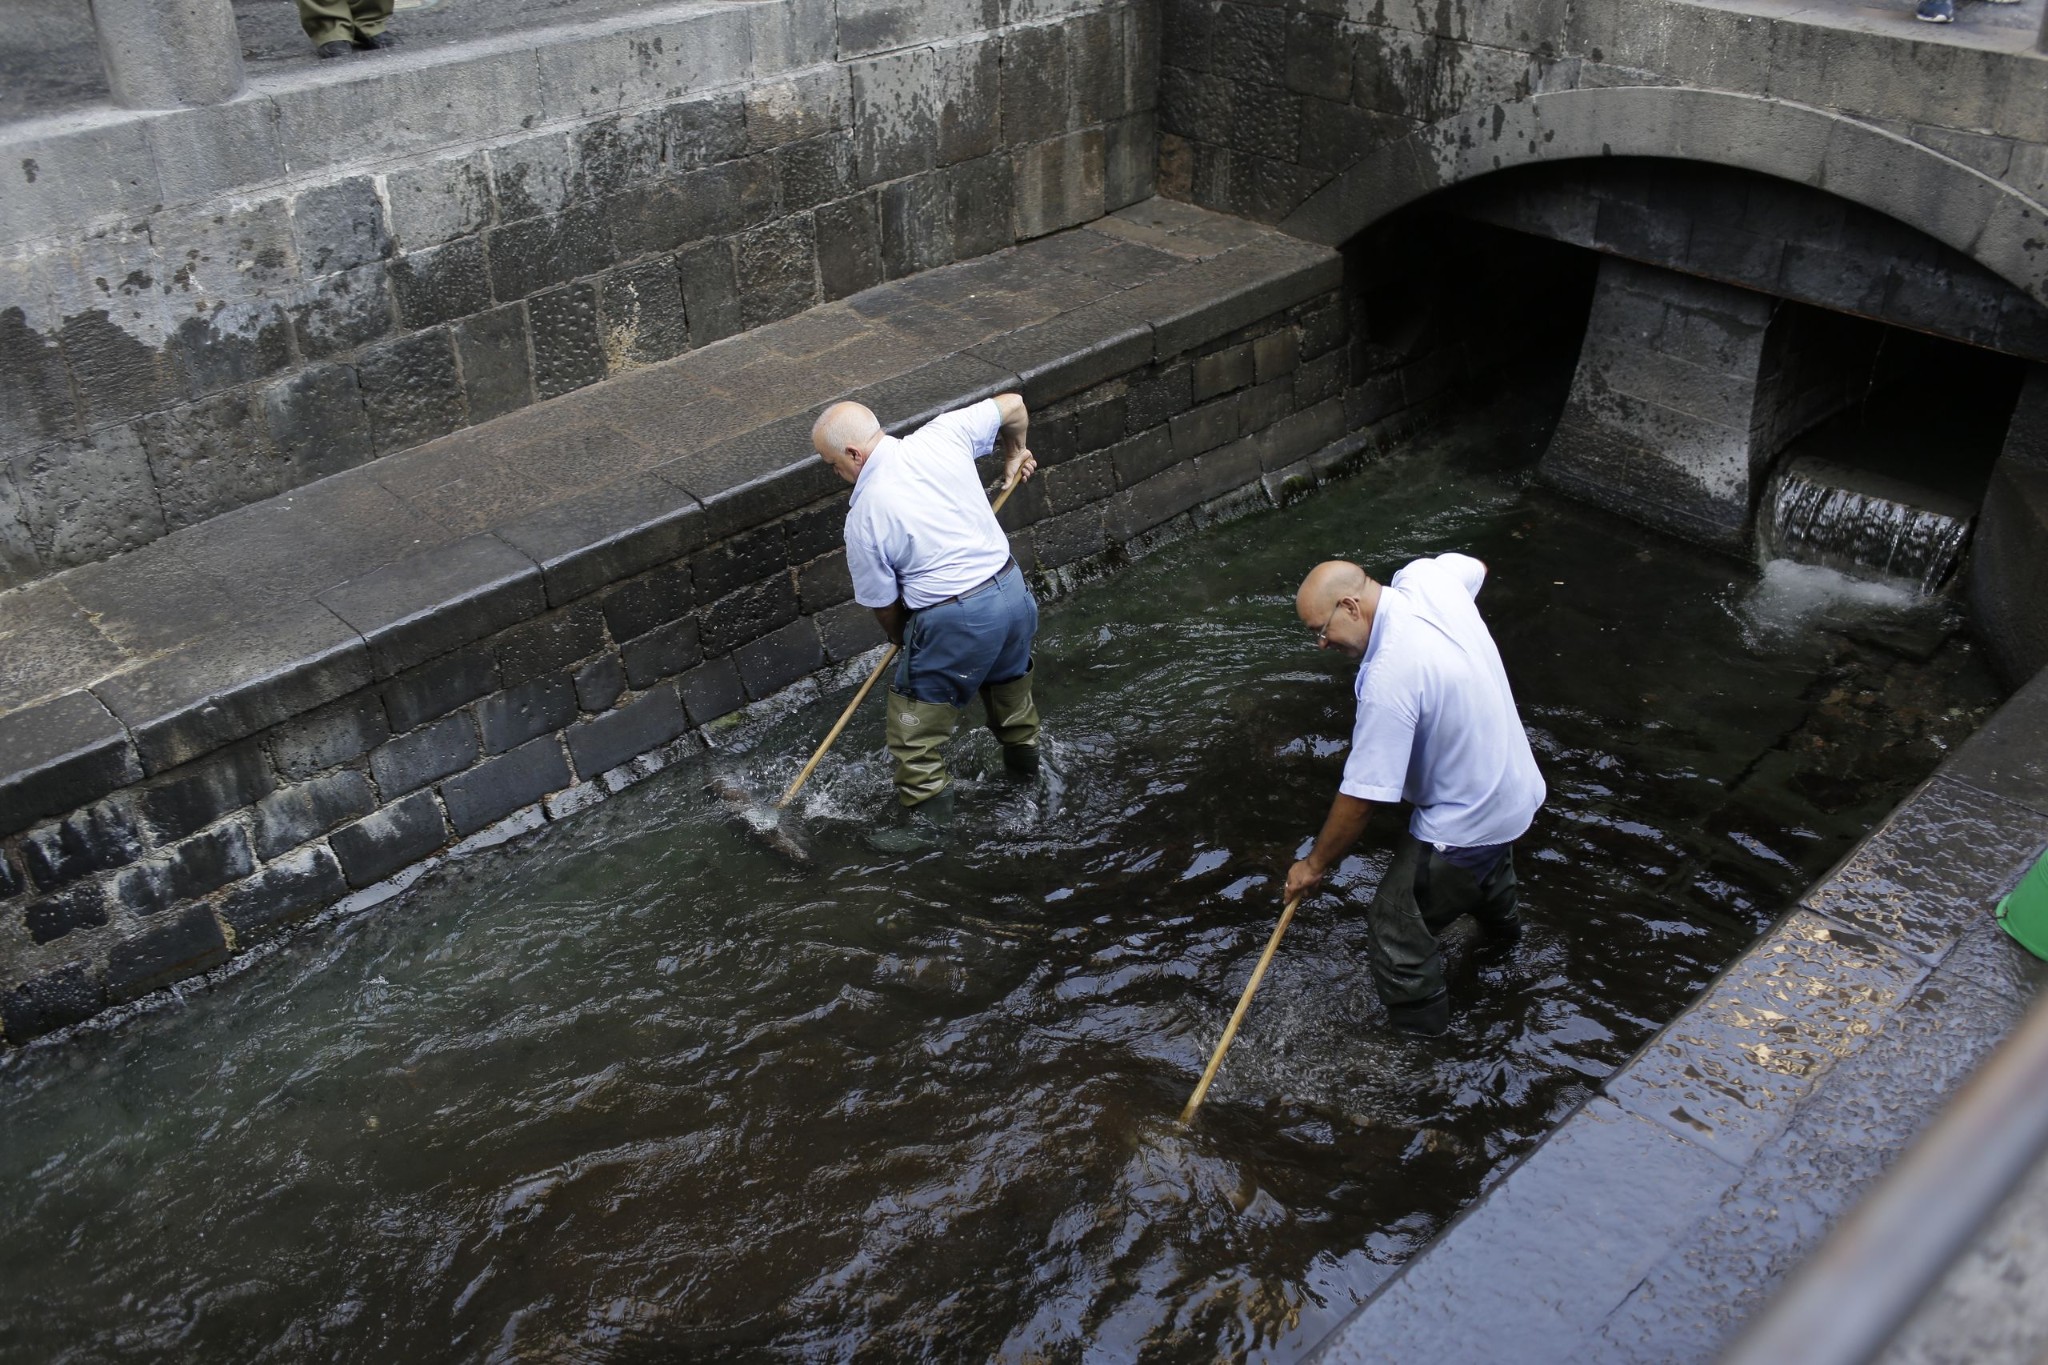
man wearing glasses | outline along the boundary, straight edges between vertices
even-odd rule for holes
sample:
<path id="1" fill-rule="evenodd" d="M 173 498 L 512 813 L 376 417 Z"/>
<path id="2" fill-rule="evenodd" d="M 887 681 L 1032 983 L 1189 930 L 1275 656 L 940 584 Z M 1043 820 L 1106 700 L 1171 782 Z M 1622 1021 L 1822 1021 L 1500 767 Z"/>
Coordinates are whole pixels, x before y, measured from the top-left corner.
<path id="1" fill-rule="evenodd" d="M 1308 856 L 1291 865 L 1284 892 L 1289 901 L 1313 891 L 1361 835 L 1374 803 L 1410 801 L 1414 816 L 1368 909 L 1371 965 L 1376 986 L 1394 1027 L 1432 1037 L 1448 1029 L 1449 1003 L 1436 935 L 1461 914 L 1473 914 L 1490 945 L 1509 946 L 1521 936 L 1511 844 L 1527 830 L 1546 793 L 1496 647 L 1474 603 L 1487 567 L 1472 556 L 1450 553 L 1411 562 L 1383 586 L 1350 561 L 1324 561 L 1307 574 L 1296 595 L 1297 615 L 1315 634 L 1316 645 L 1359 659 L 1353 738 L 1337 796 Z"/>

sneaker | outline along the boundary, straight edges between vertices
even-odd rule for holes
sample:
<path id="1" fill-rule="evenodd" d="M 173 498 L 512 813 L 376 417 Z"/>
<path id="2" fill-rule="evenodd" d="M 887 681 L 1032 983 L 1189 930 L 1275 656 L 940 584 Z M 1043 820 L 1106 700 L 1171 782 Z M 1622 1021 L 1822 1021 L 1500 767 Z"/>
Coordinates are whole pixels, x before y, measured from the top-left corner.
<path id="1" fill-rule="evenodd" d="M 353 55 L 354 47 L 350 42 L 339 40 L 318 45 L 316 51 L 318 58 L 324 60 L 346 57 Z"/>
<path id="2" fill-rule="evenodd" d="M 1934 23 L 1951 23 L 1954 19 L 1954 0 L 1920 0 L 1915 12 L 1915 17 L 1920 21 Z"/>
<path id="3" fill-rule="evenodd" d="M 353 45 L 358 50 L 386 50 L 398 47 L 399 41 L 396 35 L 386 32 L 381 32 L 376 34 L 364 35 L 359 34 L 354 40 Z"/>

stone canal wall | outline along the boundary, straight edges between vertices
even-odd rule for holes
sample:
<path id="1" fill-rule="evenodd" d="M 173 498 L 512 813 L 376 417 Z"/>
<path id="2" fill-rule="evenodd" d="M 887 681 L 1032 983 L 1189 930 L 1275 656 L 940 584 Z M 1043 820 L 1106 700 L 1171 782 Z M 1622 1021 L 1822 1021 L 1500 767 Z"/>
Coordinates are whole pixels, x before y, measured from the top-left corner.
<path id="1" fill-rule="evenodd" d="M 1020 388 L 1033 406 L 1032 444 L 1045 469 L 1003 512 L 1019 560 L 1045 584 L 1210 508 L 1282 499 L 1412 425 L 1500 345 L 1423 331 L 1401 346 L 1357 341 L 1336 253 L 1198 210 L 1156 201 L 1075 231 L 887 285 L 328 480 L 305 495 L 209 522 L 109 564 L 65 573 L 13 595 L 14 697 L 49 694 L 0 715 L 0 1024 L 15 1044 L 207 969 L 336 902 L 362 906 L 393 894 L 425 859 L 565 816 L 694 746 L 702 726 L 879 643 L 872 615 L 852 602 L 840 536 L 846 490 L 807 448 L 815 407 L 840 393 L 866 400 L 895 430 L 974 397 Z M 293 574 L 312 595 L 286 606 L 264 595 Z M 125 639 L 129 657 L 92 655 Z"/>
<path id="2" fill-rule="evenodd" d="M 2025 678 L 2048 669 L 2048 369 L 2036 365 L 2027 375 L 1974 533 L 1969 571 L 1968 596 L 1974 629 L 2010 678 Z"/>
<path id="3" fill-rule="evenodd" d="M 233 102 L 194 110 L 73 112 L 0 130 L 0 589 L 111 556 L 233 509 L 878 283 L 1087 221 L 1151 194 L 1157 7 L 1106 0 L 1054 5 L 755 0 L 676 4 L 593 25 L 379 55 L 377 62 L 294 64 L 263 75 Z"/>

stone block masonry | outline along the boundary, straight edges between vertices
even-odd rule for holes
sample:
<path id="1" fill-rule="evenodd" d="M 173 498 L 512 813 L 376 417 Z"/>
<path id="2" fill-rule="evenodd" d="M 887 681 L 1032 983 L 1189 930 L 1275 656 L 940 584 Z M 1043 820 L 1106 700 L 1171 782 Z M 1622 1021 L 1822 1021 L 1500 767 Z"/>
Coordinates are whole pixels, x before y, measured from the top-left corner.
<path id="1" fill-rule="evenodd" d="M 1716 4 L 1679 0 L 1508 0 L 1486 5 L 1388 5 L 1358 0 L 1288 0 L 1276 5 L 1229 0 L 1163 0 L 1160 117 L 1160 192 L 1261 221 L 1281 222 L 1352 168 L 1395 145 L 1438 184 L 1529 160 L 1614 155 L 1639 142 L 1662 143 L 1654 155 L 1762 169 L 1869 202 L 1852 177 L 1811 174 L 1831 154 L 1803 147 L 1787 128 L 1733 139 L 1706 114 L 1710 101 L 1653 128 L 1609 123 L 1569 152 L 1539 134 L 1535 147 L 1494 155 L 1513 147 L 1516 107 L 1555 92 L 1660 87 L 1785 101 L 1900 140 L 1899 152 L 1925 152 L 2040 201 L 2048 162 L 2048 117 L 2038 96 L 2042 58 L 2033 26 L 1960 25 L 1941 33 L 1841 6 Z M 1892 183 L 1894 206 L 1918 199 L 1931 219 L 1942 218 L 1946 191 L 1910 168 L 1918 158 L 1865 156 L 1864 170 Z M 1468 171 L 1449 172 L 1453 151 L 1471 158 Z"/>
<path id="2" fill-rule="evenodd" d="M 1892 218 L 1818 189 L 1744 171 L 1696 163 L 1616 157 L 1485 177 L 1455 191 L 1456 211 L 1498 225 L 1670 270 L 2038 361 L 2048 361 L 2048 308 L 1968 256 Z"/>
<path id="3" fill-rule="evenodd" d="M 1602 259 L 1572 391 L 1540 468 L 1545 479 L 1567 492 L 1667 532 L 1717 548 L 1739 551 L 1745 544 L 1768 462 L 1791 438 L 1864 396 L 1880 338 L 1875 327 L 1754 292 L 1609 256 Z"/>
<path id="4" fill-rule="evenodd" d="M 1085 227 L 887 284 L 423 446 L 0 598 L 9 663 L 0 715 L 0 1023 L 16 1044 L 216 964 L 348 897 L 374 902 L 425 858 L 572 813 L 694 745 L 703 726 L 879 642 L 872 616 L 852 602 L 839 538 L 847 492 L 808 449 L 816 409 L 840 395 L 864 400 L 899 432 L 959 403 L 1012 388 L 1027 395 L 1043 474 L 1004 511 L 1018 559 L 1050 587 L 1221 506 L 1286 497 L 1419 418 L 1459 377 L 1442 355 L 1354 345 L 1336 253 L 1183 205 L 1151 200 Z"/>
<path id="5" fill-rule="evenodd" d="M 0 589 L 105 558 L 321 478 L 887 281 L 1076 225 L 1151 194 L 1157 31 L 1151 4 L 1096 0 L 1047 13 L 965 3 L 824 9 L 802 0 L 742 5 L 673 4 L 604 22 L 385 55 L 340 74 L 309 63 L 260 76 L 243 97 L 212 108 L 71 115 L 0 131 L 12 182 L 0 199 Z"/>

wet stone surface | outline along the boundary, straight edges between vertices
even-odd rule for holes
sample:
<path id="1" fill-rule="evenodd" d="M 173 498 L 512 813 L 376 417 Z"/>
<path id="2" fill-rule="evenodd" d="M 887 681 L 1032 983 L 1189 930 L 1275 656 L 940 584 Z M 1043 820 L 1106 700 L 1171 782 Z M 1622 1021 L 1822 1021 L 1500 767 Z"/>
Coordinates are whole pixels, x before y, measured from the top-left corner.
<path id="1" fill-rule="evenodd" d="M 1930 963 L 1942 959 L 1965 929 L 1982 918 L 1986 909 L 2011 887 L 2048 842 L 2048 817 L 1941 777 L 1894 815 L 1829 881 L 1802 900 L 1803 905 L 1839 921 L 1862 927 Z"/>
<path id="2" fill-rule="evenodd" d="M 1599 1329 L 1594 1357 L 1604 1361 L 1704 1362 L 1713 1359 L 1783 1278 L 1817 1247 L 1838 1219 L 1852 1208 L 1936 1114 L 1958 1086 L 2018 1022 L 2026 1002 L 1957 983 L 1932 980 L 1883 1023 L 1864 1049 L 1844 1062 L 1779 1135 L 1758 1149 L 1735 1184 Z"/>
<path id="3" fill-rule="evenodd" d="M 1717 983 L 1702 1000 L 1605 1089 L 1618 1102 L 1739 1164 L 1789 1119 L 1796 1105 L 1839 1058 L 1857 1049 L 1928 969 L 1876 939 L 1849 932 L 1811 915 L 1797 915 Z"/>
<path id="4" fill-rule="evenodd" d="M 1433 1341 L 1445 1360 L 1492 1360 L 1500 1347 L 1500 1313 L 1513 1312 L 1519 1359 L 1567 1360 L 1611 1305 L 1659 1261 L 1672 1235 L 1690 1225 L 1737 1176 L 1735 1168 L 1671 1132 L 1605 1100 L 1596 1100 L 1517 1169 L 1514 1180 L 1495 1189 L 1481 1206 L 1487 1221 L 1459 1225 L 1373 1306 L 1375 1328 L 1397 1342 Z M 1346 1340 L 1321 1357 L 1334 1365 L 1378 1359 L 1369 1342 Z M 1475 1311 L 1474 1297 L 1487 1304 L 1494 1312 Z M 1512 1306 L 1494 1297 L 1502 1291 L 1512 1295 Z"/>

